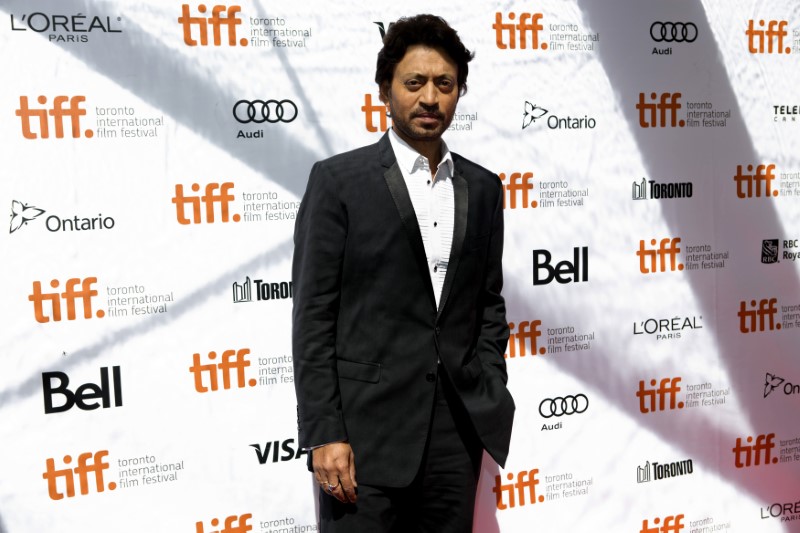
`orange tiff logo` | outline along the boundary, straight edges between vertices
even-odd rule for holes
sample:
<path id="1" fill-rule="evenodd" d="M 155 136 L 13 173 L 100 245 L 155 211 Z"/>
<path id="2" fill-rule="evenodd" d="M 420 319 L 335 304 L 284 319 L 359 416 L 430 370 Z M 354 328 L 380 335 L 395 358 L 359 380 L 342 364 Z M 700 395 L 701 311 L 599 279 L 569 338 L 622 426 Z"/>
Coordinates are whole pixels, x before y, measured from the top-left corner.
<path id="1" fill-rule="evenodd" d="M 751 18 L 748 23 L 748 28 L 745 32 L 748 39 L 748 49 L 751 54 L 764 54 L 780 53 L 790 54 L 792 49 L 788 46 L 784 47 L 784 39 L 788 37 L 788 31 L 786 28 L 789 21 L 781 20 L 771 20 L 767 23 L 764 19 L 758 21 L 759 30 L 755 28 L 755 21 Z M 766 23 L 768 28 L 763 29 Z"/>
<path id="2" fill-rule="evenodd" d="M 657 517 L 653 519 L 653 526 L 651 527 L 648 519 L 642 520 L 642 528 L 639 533 L 678 533 L 684 529 L 685 525 L 683 524 L 684 514 L 666 516 L 663 520 L 661 518 Z"/>
<path id="3" fill-rule="evenodd" d="M 92 319 L 92 300 L 99 292 L 91 287 L 97 282 L 97 277 L 89 277 L 84 279 L 76 278 L 67 279 L 65 292 L 43 293 L 41 281 L 34 281 L 32 293 L 27 298 L 33 303 L 35 319 L 40 323 L 48 323 L 51 319 L 56 322 L 62 321 L 62 299 L 66 304 L 67 320 L 75 320 L 77 316 L 75 302 L 80 299 L 83 309 L 83 318 Z M 59 288 L 60 282 L 55 279 L 50 282 L 50 288 Z M 101 309 L 93 315 L 102 319 L 106 313 Z M 49 312 L 45 312 L 45 301 L 50 302 Z M 80 290 L 76 289 L 80 284 Z"/>
<path id="4" fill-rule="evenodd" d="M 214 351 L 208 352 L 208 364 L 201 364 L 201 353 L 193 353 L 193 363 L 188 370 L 193 374 L 195 390 L 199 393 L 205 393 L 211 391 L 217 391 L 219 387 L 218 377 L 221 377 L 222 388 L 228 391 L 232 386 L 232 375 L 235 375 L 235 388 L 253 387 L 257 385 L 257 380 L 252 378 L 246 381 L 245 370 L 252 363 L 245 357 L 251 352 L 248 348 L 236 350 L 225 350 L 222 354 L 222 361 L 218 363 L 213 362 L 217 359 L 218 354 Z M 206 381 L 203 376 L 208 377 Z"/>
<path id="5" fill-rule="evenodd" d="M 202 521 L 196 522 L 196 533 L 244 533 L 252 531 L 252 525 L 248 523 L 252 517 L 251 513 L 240 515 L 231 515 L 224 519 L 223 529 L 215 530 L 206 532 Z M 215 528 L 219 527 L 221 521 L 217 518 L 215 518 L 210 521 L 211 526 Z"/>
<path id="6" fill-rule="evenodd" d="M 682 379 L 679 377 L 661 379 L 660 383 L 655 379 L 651 379 L 649 383 L 651 387 L 647 388 L 643 380 L 639 380 L 639 387 L 636 395 L 639 400 L 639 406 L 640 412 L 644 414 L 656 411 L 663 411 L 667 409 L 671 410 L 684 408 L 684 401 L 677 402 L 677 393 L 681 391 L 680 383 Z M 669 403 L 667 408 L 667 398 Z"/>
<path id="7" fill-rule="evenodd" d="M 55 130 L 55 138 L 64 138 L 64 117 L 69 117 L 72 138 L 81 138 L 80 117 L 86 115 L 87 111 L 79 106 L 87 99 L 83 96 L 57 96 L 53 99 L 52 108 L 45 107 L 36 109 L 29 106 L 28 96 L 19 96 L 20 107 L 14 112 L 16 116 L 20 117 L 22 134 L 25 139 L 46 139 L 50 137 L 49 117 L 52 117 Z M 48 98 L 41 94 L 36 100 L 41 105 L 47 104 Z M 87 138 L 93 137 L 94 133 L 92 129 L 86 129 L 82 134 Z M 33 125 L 38 123 L 37 134 L 34 130 Z M 32 121 L 32 118 L 38 118 L 38 121 Z M 68 107 L 63 106 L 69 101 Z"/>
<path id="8" fill-rule="evenodd" d="M 542 334 L 539 328 L 542 325 L 540 320 L 524 321 L 519 322 L 516 331 L 514 322 L 509 322 L 509 328 L 511 332 L 508 341 L 508 351 L 505 355 L 506 358 L 523 357 L 528 353 L 527 348 L 530 347 L 529 353 L 533 356 L 537 354 L 544 355 L 547 349 L 543 346 L 538 348 L 538 339 Z"/>
<path id="9" fill-rule="evenodd" d="M 737 314 L 739 318 L 739 326 L 741 333 L 748 333 L 778 330 L 781 330 L 781 323 L 776 323 L 777 309 L 777 298 L 768 298 L 770 299 L 751 300 L 749 304 L 749 309 L 746 301 L 740 301 L 740 306 Z"/>
<path id="10" fill-rule="evenodd" d="M 496 11 L 495 22 L 492 26 L 496 33 L 496 44 L 499 49 L 516 49 L 519 41 L 519 49 L 528 49 L 528 36 L 530 33 L 530 48 L 535 50 L 540 48 L 545 51 L 549 45 L 545 42 L 540 44 L 540 32 L 544 29 L 541 23 L 543 16 L 541 13 L 521 13 L 518 22 L 514 23 L 517 15 L 513 12 L 508 13 L 508 18 L 511 22 L 503 23 L 503 14 Z"/>
<path id="11" fill-rule="evenodd" d="M 683 271 L 684 265 L 678 261 L 678 255 L 681 250 L 679 246 L 681 238 L 663 238 L 656 249 L 657 239 L 651 239 L 649 244 L 655 248 L 650 249 L 646 248 L 644 240 L 640 240 L 639 250 L 635 253 L 639 258 L 639 266 L 641 274 L 646 274 L 667 271 L 668 267 L 670 271 Z M 669 268 L 667 265 L 667 259 L 669 259 Z"/>
<path id="12" fill-rule="evenodd" d="M 639 123 L 641 128 L 662 127 L 685 127 L 685 122 L 683 119 L 677 120 L 677 111 L 683 107 L 680 101 L 682 94 L 678 92 L 672 93 L 663 93 L 659 96 L 656 92 L 651 93 L 649 102 L 645 100 L 645 93 L 639 93 L 639 100 L 635 107 L 639 112 Z"/>
<path id="13" fill-rule="evenodd" d="M 373 133 L 378 131 L 383 132 L 387 131 L 389 125 L 388 122 L 388 107 L 382 103 L 373 104 L 373 99 L 371 94 L 367 93 L 365 96 L 365 102 L 361 109 L 364 113 L 365 117 L 365 126 L 368 131 Z M 376 115 L 378 118 L 378 126 L 375 125 L 374 118 Z"/>
<path id="14" fill-rule="evenodd" d="M 506 177 L 506 173 L 500 173 L 499 177 L 503 184 L 504 195 L 503 200 L 503 208 L 516 209 L 518 206 L 518 197 L 521 197 L 520 207 L 524 209 L 529 207 L 536 208 L 539 203 L 535 200 L 529 202 L 529 191 L 534 190 L 534 184 L 530 182 L 533 177 L 533 173 L 529 172 L 521 173 L 515 172 L 510 174 L 508 184 L 505 183 Z"/>
<path id="15" fill-rule="evenodd" d="M 762 165 L 757 165 L 753 175 L 753 165 L 747 165 L 747 173 L 743 173 L 743 165 L 737 165 L 737 173 L 733 178 L 736 183 L 736 193 L 738 198 L 768 197 L 779 195 L 779 190 L 771 188 L 775 177 L 774 171 L 776 167 L 776 164 Z"/>
<path id="16" fill-rule="evenodd" d="M 208 183 L 205 187 L 205 195 L 188 195 L 184 193 L 184 186 L 176 183 L 175 190 L 175 195 L 172 199 L 172 203 L 175 204 L 177 221 L 183 225 L 203 223 L 203 212 L 205 212 L 205 223 L 215 223 L 215 204 L 219 204 L 221 222 L 226 223 L 230 221 L 239 222 L 242 217 L 238 214 L 230 215 L 229 204 L 236 199 L 230 192 L 234 187 L 234 183 L 230 182 L 220 183 Z M 200 192 L 200 184 L 194 183 L 190 187 L 193 192 Z M 191 219 L 186 216 L 186 211 L 187 203 L 190 207 Z M 201 211 L 201 201 L 205 209 Z"/>
<path id="17" fill-rule="evenodd" d="M 49 497 L 53 500 L 59 500 L 65 497 L 70 498 L 75 497 L 75 476 L 77 476 L 81 496 L 90 493 L 90 486 L 89 473 L 94 475 L 94 486 L 97 493 L 104 492 L 106 488 L 113 491 L 118 487 L 114 481 L 105 486 L 103 471 L 109 469 L 109 464 L 103 460 L 108 456 L 108 451 L 102 450 L 94 453 L 90 452 L 79 454 L 78 459 L 78 464 L 75 468 L 68 467 L 56 470 L 54 458 L 47 458 L 46 463 L 46 470 L 41 476 L 47 481 Z M 64 455 L 63 459 L 64 465 L 69 465 L 73 462 L 71 455 Z M 65 490 L 59 487 L 58 479 L 64 480 Z"/>
<path id="18" fill-rule="evenodd" d="M 177 20 L 182 26 L 184 43 L 189 46 L 197 46 L 198 42 L 192 30 L 195 26 L 199 33 L 199 46 L 208 46 L 208 28 L 211 26 L 214 46 L 222 46 L 222 29 L 224 26 L 227 36 L 227 45 L 236 46 L 237 31 L 235 26 L 242 25 L 242 20 L 235 15 L 241 11 L 241 7 L 236 5 L 231 6 L 215 5 L 211 11 L 211 16 L 192 16 L 189 4 L 182 4 L 182 14 Z M 197 9 L 202 15 L 208 12 L 205 4 L 200 4 Z M 248 42 L 246 38 L 242 38 L 238 43 L 242 46 L 247 46 Z"/>
<path id="19" fill-rule="evenodd" d="M 736 468 L 773 464 L 778 463 L 778 457 L 773 457 L 772 451 L 775 447 L 774 439 L 776 435 L 773 433 L 762 435 L 758 435 L 755 440 L 755 444 L 750 444 L 754 442 L 752 436 L 748 436 L 746 440 L 747 444 L 743 444 L 741 438 L 736 438 L 736 443 L 732 451 L 734 455 L 734 463 Z"/>
<path id="20" fill-rule="evenodd" d="M 502 484 L 500 475 L 495 475 L 495 485 L 492 489 L 496 496 L 496 505 L 498 510 L 504 510 L 518 506 L 526 506 L 526 491 L 531 505 L 545 500 L 544 495 L 536 495 L 536 487 L 540 482 L 536 477 L 539 472 L 538 468 L 532 470 L 519 472 L 516 476 L 516 483 L 514 483 L 514 473 L 508 473 L 506 477 L 511 483 Z"/>

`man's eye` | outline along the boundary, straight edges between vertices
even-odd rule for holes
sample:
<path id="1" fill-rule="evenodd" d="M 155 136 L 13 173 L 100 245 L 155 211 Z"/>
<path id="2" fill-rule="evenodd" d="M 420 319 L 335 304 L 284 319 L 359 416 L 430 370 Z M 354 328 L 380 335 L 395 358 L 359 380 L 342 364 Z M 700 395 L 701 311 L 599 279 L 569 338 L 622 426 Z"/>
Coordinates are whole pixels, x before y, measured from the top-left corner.
<path id="1" fill-rule="evenodd" d="M 409 80 L 405 82 L 405 84 L 407 87 L 412 88 L 419 87 L 421 84 L 419 80 Z"/>

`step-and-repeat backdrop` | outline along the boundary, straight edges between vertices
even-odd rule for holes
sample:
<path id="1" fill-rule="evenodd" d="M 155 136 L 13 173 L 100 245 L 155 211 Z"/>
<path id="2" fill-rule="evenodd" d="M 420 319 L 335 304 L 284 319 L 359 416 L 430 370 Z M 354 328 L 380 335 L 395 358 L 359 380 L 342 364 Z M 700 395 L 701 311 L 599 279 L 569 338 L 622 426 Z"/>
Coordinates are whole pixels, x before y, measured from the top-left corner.
<path id="1" fill-rule="evenodd" d="M 152 0 L 3 0 L 0 4 L 0 154 L 0 204 L 7 214 L 0 281 L 0 532 L 316 532 L 314 484 L 297 441 L 290 337 L 292 230 L 310 167 L 316 160 L 378 140 L 389 125 L 372 79 L 382 34 L 399 16 L 434 11 L 449 20 L 475 54 L 466 95 L 445 138 L 452 149 L 497 172 L 504 182 L 506 231 L 504 266 L 511 337 L 506 358 L 517 412 L 509 462 L 502 470 L 486 456 L 480 480 L 476 532 L 584 532 L 676 533 L 800 531 L 800 287 L 796 262 L 800 249 L 800 9 L 794 0 L 557 0 L 458 3 L 321 1 L 247 0 L 225 4 Z"/>

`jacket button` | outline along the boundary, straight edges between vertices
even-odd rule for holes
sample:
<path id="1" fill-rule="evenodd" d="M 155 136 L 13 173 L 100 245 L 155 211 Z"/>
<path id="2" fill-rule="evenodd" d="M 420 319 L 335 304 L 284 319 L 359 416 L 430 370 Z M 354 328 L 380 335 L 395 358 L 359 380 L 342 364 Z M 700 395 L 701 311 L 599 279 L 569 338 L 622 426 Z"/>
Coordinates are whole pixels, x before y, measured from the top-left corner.
<path id="1" fill-rule="evenodd" d="M 440 333 L 440 329 L 437 325 L 437 327 L 435 327 L 435 334 L 438 336 Z"/>
<path id="2" fill-rule="evenodd" d="M 426 374 L 426 381 L 430 382 L 434 382 L 436 380 L 436 376 L 433 372 Z"/>

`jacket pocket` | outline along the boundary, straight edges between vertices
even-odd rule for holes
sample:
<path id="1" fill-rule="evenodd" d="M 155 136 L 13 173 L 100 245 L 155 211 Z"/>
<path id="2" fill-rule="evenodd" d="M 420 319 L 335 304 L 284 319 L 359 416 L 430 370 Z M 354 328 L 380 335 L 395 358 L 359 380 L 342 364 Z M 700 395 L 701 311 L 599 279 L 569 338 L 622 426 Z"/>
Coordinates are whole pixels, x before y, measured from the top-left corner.
<path id="1" fill-rule="evenodd" d="M 353 361 L 342 359 L 337 359 L 337 370 L 339 378 L 348 379 L 372 383 L 376 383 L 380 381 L 381 367 L 379 363 L 357 361 Z"/>
<path id="2" fill-rule="evenodd" d="M 469 362 L 462 367 L 462 372 L 466 381 L 470 382 L 474 380 L 483 372 L 483 368 L 482 363 L 479 357 L 476 354 Z"/>

